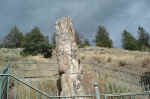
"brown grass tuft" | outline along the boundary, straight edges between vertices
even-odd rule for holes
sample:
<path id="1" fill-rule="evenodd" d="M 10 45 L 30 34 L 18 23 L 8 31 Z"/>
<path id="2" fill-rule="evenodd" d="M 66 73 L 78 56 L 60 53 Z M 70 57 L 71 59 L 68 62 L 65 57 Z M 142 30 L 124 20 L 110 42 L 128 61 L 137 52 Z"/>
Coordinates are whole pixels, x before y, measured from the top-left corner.
<path id="1" fill-rule="evenodd" d="M 148 66 L 150 66 L 150 58 L 148 57 L 144 57 L 144 59 L 142 61 L 142 67 L 145 68 Z"/>
<path id="2" fill-rule="evenodd" d="M 119 66 L 123 67 L 127 65 L 127 62 L 126 61 L 120 60 L 119 62 Z"/>

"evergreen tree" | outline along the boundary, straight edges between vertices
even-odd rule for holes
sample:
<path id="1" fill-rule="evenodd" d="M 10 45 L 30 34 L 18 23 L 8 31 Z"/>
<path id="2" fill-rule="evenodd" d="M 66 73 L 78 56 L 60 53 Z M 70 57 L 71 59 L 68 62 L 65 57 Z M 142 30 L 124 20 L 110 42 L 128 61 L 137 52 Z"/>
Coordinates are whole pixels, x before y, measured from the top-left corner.
<path id="1" fill-rule="evenodd" d="M 81 37 L 80 33 L 76 31 L 75 34 L 75 40 L 78 46 L 81 47 L 82 43 L 81 41 Z"/>
<path id="2" fill-rule="evenodd" d="M 52 39 L 52 46 L 54 50 L 56 47 L 56 33 L 54 32 Z"/>
<path id="3" fill-rule="evenodd" d="M 24 46 L 23 44 L 24 49 L 22 54 L 25 55 L 32 55 L 43 54 L 44 56 L 44 57 L 48 58 L 46 57 L 51 57 L 52 50 L 51 49 L 51 45 L 49 43 L 48 37 L 45 36 L 41 33 L 39 28 L 38 27 L 34 27 L 31 32 L 30 32 L 25 35 L 24 42 Z"/>
<path id="4" fill-rule="evenodd" d="M 81 47 L 91 46 L 90 45 L 89 40 L 88 39 L 84 39 L 84 40 Z"/>
<path id="5" fill-rule="evenodd" d="M 133 37 L 131 33 L 126 30 L 124 30 L 122 34 L 122 46 L 124 49 L 131 50 L 137 50 L 138 48 L 136 39 Z"/>
<path id="6" fill-rule="evenodd" d="M 0 48 L 3 48 L 3 46 L 0 42 Z"/>
<path id="7" fill-rule="evenodd" d="M 3 41 L 3 44 L 2 45 L 6 48 L 18 48 L 22 47 L 23 38 L 23 34 L 21 33 L 17 27 L 18 26 L 14 26 L 10 31 L 7 36 L 6 35 Z"/>
<path id="8" fill-rule="evenodd" d="M 104 26 L 99 26 L 98 29 L 98 31 L 96 35 L 96 41 L 95 39 L 96 45 L 96 46 L 105 47 L 111 48 L 113 46 L 113 42 L 112 41 L 109 37 L 109 34 Z"/>
<path id="9" fill-rule="evenodd" d="M 144 50 L 148 48 L 150 48 L 150 43 L 149 45 L 150 38 L 149 34 L 145 31 L 143 27 L 139 26 L 138 29 L 138 36 L 139 34 L 138 38 L 138 42 L 139 48 L 140 50 Z"/>

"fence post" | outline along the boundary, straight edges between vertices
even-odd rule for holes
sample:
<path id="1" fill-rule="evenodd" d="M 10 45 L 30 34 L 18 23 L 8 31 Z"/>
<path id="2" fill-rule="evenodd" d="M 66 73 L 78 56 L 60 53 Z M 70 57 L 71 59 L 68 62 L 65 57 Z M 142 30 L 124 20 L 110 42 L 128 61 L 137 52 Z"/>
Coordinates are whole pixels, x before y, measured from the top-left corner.
<path id="1" fill-rule="evenodd" d="M 30 87 L 29 90 L 29 99 L 32 99 L 32 91 Z M 32 86 L 32 82 L 33 81 L 29 80 L 29 85 Z"/>
<path id="2" fill-rule="evenodd" d="M 40 93 L 36 92 L 36 99 L 39 99 L 39 94 Z"/>
<path id="3" fill-rule="evenodd" d="M 14 80 L 14 99 L 17 99 L 17 82 L 18 81 Z"/>
<path id="4" fill-rule="evenodd" d="M 9 88 L 10 84 L 9 86 L 10 80 L 10 67 L 9 58 L 8 61 L 8 76 L 7 89 L 7 99 L 9 99 L 9 90 L 10 92 Z"/>
<path id="5" fill-rule="evenodd" d="M 22 98 L 20 99 L 24 99 L 24 84 L 22 84 Z M 23 73 L 22 81 L 24 82 L 24 75 Z"/>
<path id="6" fill-rule="evenodd" d="M 96 99 L 100 99 L 100 94 L 98 84 L 97 82 L 94 83 L 95 93 Z"/>

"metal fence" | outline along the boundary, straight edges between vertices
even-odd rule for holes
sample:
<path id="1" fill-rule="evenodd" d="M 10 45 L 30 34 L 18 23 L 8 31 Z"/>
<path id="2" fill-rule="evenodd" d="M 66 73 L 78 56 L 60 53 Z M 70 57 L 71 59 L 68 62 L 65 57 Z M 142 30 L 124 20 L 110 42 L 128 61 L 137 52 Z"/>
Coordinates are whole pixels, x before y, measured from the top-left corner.
<path id="1" fill-rule="evenodd" d="M 71 99 L 82 97 L 82 99 L 87 97 L 88 98 L 94 98 L 94 96 L 90 95 L 73 96 L 56 96 L 58 95 L 53 96 L 52 93 L 48 93 L 40 90 L 32 86 L 32 82 L 26 83 L 23 81 L 23 78 L 22 80 L 17 77 L 17 76 L 9 74 L 0 74 L 0 77 L 7 77 L 7 78 L 12 80 L 13 78 L 13 84 L 14 82 L 13 88 L 13 92 L 10 87 L 10 83 L 6 85 L 9 86 L 9 90 L 8 88 L 7 91 L 6 90 L 5 87 L 3 90 L 2 88 L 0 89 L 1 91 L 5 90 L 7 93 L 6 95 L 4 94 L 3 96 L 5 97 L 0 98 L 1 99 L 45 99 L 60 98 L 58 99 L 63 98 L 73 98 Z M 21 88 L 18 88 L 17 85 L 19 84 Z M 52 90 L 48 91 L 51 92 L 51 91 Z M 6 97 L 8 98 L 3 98 Z"/>
<path id="2" fill-rule="evenodd" d="M 94 94 L 83 95 L 77 96 L 60 96 L 57 94 L 51 93 L 53 92 L 49 89 L 44 91 L 39 89 L 32 86 L 32 82 L 31 81 L 27 82 L 24 81 L 24 78 L 20 78 L 18 77 L 14 74 L 10 74 L 9 71 L 10 71 L 9 69 L 10 65 L 8 65 L 8 67 L 1 72 L 0 73 L 0 99 L 50 99 L 54 98 L 56 99 L 65 98 L 69 98 L 73 99 L 77 98 L 81 99 L 150 99 L 150 91 L 148 91 L 128 93 L 110 94 L 102 93 L 99 91 L 99 87 L 97 83 L 94 84 L 94 88 L 95 88 Z"/>
<path id="3" fill-rule="evenodd" d="M 9 78 L 8 77 L 10 76 L 0 76 L 0 89 L 1 87 L 0 92 L 0 99 L 3 99 L 7 97 L 8 96 L 7 91 L 9 88 L 8 84 L 9 82 Z M 2 71 L 0 71 L 0 75 L 1 74 L 5 75 L 9 73 L 9 67 L 8 67 Z"/>
<path id="4" fill-rule="evenodd" d="M 96 99 L 150 99 L 150 91 L 138 92 L 129 93 L 125 93 L 111 94 L 100 93 L 98 89 L 99 89 L 98 86 L 98 84 L 95 84 L 95 93 Z"/>
<path id="5" fill-rule="evenodd" d="M 82 98 L 82 99 L 86 98 L 91 99 L 95 99 L 95 96 L 93 95 L 88 94 L 88 95 L 70 96 L 60 96 L 56 93 L 58 92 L 54 93 L 50 90 L 52 89 L 46 90 L 44 91 L 39 89 L 32 86 L 32 81 L 27 81 L 29 82 L 24 81 L 24 78 L 20 78 L 16 75 L 14 74 L 10 74 L 10 69 L 9 67 L 11 66 L 9 66 L 1 72 L 0 73 L 0 99 L 50 99 L 54 98 L 53 99 L 63 98 L 64 99 L 69 98 L 73 99 L 78 98 Z"/>

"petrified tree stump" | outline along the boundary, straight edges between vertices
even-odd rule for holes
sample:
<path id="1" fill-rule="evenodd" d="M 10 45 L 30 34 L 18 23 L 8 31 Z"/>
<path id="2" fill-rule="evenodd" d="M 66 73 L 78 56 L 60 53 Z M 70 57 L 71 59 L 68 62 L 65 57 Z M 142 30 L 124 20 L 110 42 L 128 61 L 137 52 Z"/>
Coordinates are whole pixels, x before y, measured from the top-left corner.
<path id="1" fill-rule="evenodd" d="M 81 83 L 82 76 L 80 64 L 78 61 L 76 53 L 77 51 L 77 46 L 75 40 L 75 30 L 71 22 L 71 18 L 69 17 L 63 17 L 65 18 L 57 19 L 55 27 L 56 39 L 56 53 L 58 61 L 59 69 L 60 79 L 58 80 L 60 84 L 58 85 L 62 88 L 59 88 L 60 94 L 61 95 L 63 96 L 80 95 L 84 93 L 83 90 Z"/>

